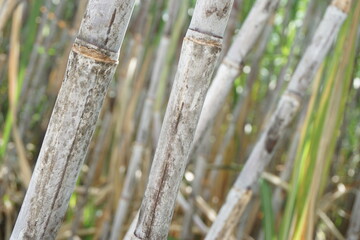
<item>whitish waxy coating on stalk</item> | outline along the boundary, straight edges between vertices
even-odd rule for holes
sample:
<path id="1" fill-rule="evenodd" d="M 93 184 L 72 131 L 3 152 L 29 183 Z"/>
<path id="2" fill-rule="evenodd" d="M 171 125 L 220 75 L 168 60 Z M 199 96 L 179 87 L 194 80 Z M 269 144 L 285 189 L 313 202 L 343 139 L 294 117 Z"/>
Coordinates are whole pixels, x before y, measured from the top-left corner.
<path id="1" fill-rule="evenodd" d="M 134 143 L 130 159 L 121 194 L 114 219 L 111 233 L 110 240 L 117 240 L 122 232 L 124 224 L 125 223 L 130 209 L 129 207 L 136 188 L 136 179 L 135 174 L 141 162 L 144 150 L 148 137 L 151 123 L 150 119 L 153 112 L 153 106 L 160 79 L 161 71 L 166 60 L 166 55 L 170 41 L 169 40 L 169 36 L 171 33 L 172 26 L 175 21 L 180 4 L 179 0 L 171 0 L 168 7 L 170 12 L 168 21 L 165 26 L 164 32 L 158 48 L 157 55 L 145 101 L 143 105 L 141 116 L 138 128 L 135 143 Z"/>
<path id="2" fill-rule="evenodd" d="M 108 85 L 114 74 L 116 68 L 119 51 L 130 17 L 133 7 L 134 1 L 109 0 L 105 1 L 90 0 L 87 11 L 83 20 L 78 37 L 75 42 L 70 54 L 65 77 L 56 102 L 27 193 L 10 239 L 55 239 L 58 230 L 62 222 L 81 167 L 87 151 L 106 92 Z"/>
<path id="3" fill-rule="evenodd" d="M 329 6 L 316 32 L 310 45 L 307 49 L 297 67 L 285 94 L 281 98 L 276 109 L 271 119 L 250 155 L 245 165 L 228 195 L 225 203 L 222 207 L 217 218 L 206 237 L 206 240 L 221 239 L 222 234 L 235 226 L 236 221 L 231 224 L 224 224 L 230 219 L 240 219 L 240 214 L 236 215 L 235 209 L 238 203 L 243 201 L 246 197 L 245 190 L 253 187 L 256 183 L 260 175 L 269 163 L 275 151 L 277 145 L 289 123 L 293 120 L 301 105 L 302 98 L 305 92 L 309 87 L 314 76 L 335 38 L 346 16 L 342 9 L 337 8 L 334 4 Z"/>
<path id="4" fill-rule="evenodd" d="M 178 190 L 186 167 L 186 160 L 206 93 L 213 71 L 221 49 L 222 39 L 232 4 L 233 0 L 199 0 L 196 5 L 191 23 L 183 43 L 182 49 L 177 72 L 160 135 L 158 146 L 156 150 L 148 184 L 142 204 L 137 225 L 133 239 L 166 239 L 171 221 Z"/>
<path id="5" fill-rule="evenodd" d="M 80 28 L 78 38 L 82 39 L 91 44 L 95 45 L 100 48 L 114 52 L 118 52 L 122 43 L 132 11 L 134 0 L 127 1 L 123 0 L 90 0 Z"/>

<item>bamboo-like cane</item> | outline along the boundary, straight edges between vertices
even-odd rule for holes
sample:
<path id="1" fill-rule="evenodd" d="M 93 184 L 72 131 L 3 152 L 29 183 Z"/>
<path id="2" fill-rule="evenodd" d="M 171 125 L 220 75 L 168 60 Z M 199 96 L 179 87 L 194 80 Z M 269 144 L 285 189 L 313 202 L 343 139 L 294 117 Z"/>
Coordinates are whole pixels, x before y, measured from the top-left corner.
<path id="1" fill-rule="evenodd" d="M 63 83 L 58 96 L 28 190 L 12 233 L 11 239 L 54 239 L 64 217 L 70 197 L 74 189 L 77 177 L 86 154 L 105 95 L 108 85 L 114 74 L 117 65 L 119 52 L 130 18 L 135 1 L 111 0 L 104 1 L 90 0 L 79 31 L 72 49 Z"/>
<path id="2" fill-rule="evenodd" d="M 169 38 L 171 33 L 170 29 L 177 15 L 176 7 L 178 9 L 180 4 L 177 0 L 173 0 L 168 4 L 172 14 L 165 27 L 165 31 L 162 37 L 158 48 L 157 57 L 151 77 L 150 84 L 145 102 L 143 107 L 139 126 L 137 131 L 136 140 L 134 144 L 122 191 L 118 204 L 111 233 L 110 240 L 117 240 L 122 231 L 123 224 L 124 224 L 128 213 L 131 200 L 135 190 L 135 183 L 136 181 L 135 174 L 141 162 L 143 153 L 149 134 L 154 101 L 156 96 L 161 70 L 164 63 L 169 42 Z"/>
<path id="3" fill-rule="evenodd" d="M 285 93 L 282 96 L 274 113 L 269 123 L 255 146 L 239 176 L 228 194 L 225 204 L 222 207 L 216 220 L 213 224 L 205 240 L 222 239 L 223 234 L 232 230 L 240 216 L 239 205 L 243 200 L 250 188 L 254 185 L 274 154 L 277 144 L 282 136 L 284 131 L 295 116 L 300 107 L 303 97 L 320 65 L 337 35 L 340 28 L 347 15 L 350 4 L 350 0 L 335 0 L 328 8 L 314 36 L 311 44 L 307 49 L 298 66 Z"/>
<path id="4" fill-rule="evenodd" d="M 31 175 L 31 168 L 26 156 L 26 150 L 21 138 L 17 125 L 17 121 L 18 95 L 17 88 L 18 90 L 18 70 L 20 50 L 20 34 L 22 18 L 25 3 L 20 3 L 17 7 L 14 12 L 13 16 L 11 36 L 11 45 L 9 57 L 9 77 L 9 96 L 10 108 L 13 121 L 12 133 L 17 151 L 18 156 L 19 160 L 20 178 L 22 181 L 24 186 L 27 187 L 30 181 Z"/>
<path id="5" fill-rule="evenodd" d="M 196 5 L 193 17 L 183 43 L 181 55 L 172 91 L 161 131 L 158 145 L 151 170 L 149 181 L 142 204 L 136 229 L 134 234 L 133 239 L 166 239 L 173 212 L 178 190 L 186 167 L 186 159 L 193 137 L 205 96 L 215 65 L 220 53 L 222 40 L 226 24 L 228 20 L 233 1 L 231 0 L 212 1 L 206 0 L 199 0 Z"/>

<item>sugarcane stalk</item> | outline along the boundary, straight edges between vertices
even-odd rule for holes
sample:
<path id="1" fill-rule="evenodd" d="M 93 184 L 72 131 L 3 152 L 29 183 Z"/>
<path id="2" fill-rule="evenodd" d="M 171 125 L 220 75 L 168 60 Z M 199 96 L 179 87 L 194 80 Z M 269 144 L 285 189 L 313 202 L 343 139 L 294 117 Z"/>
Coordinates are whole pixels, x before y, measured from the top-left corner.
<path id="1" fill-rule="evenodd" d="M 239 205 L 245 197 L 247 192 L 251 190 L 257 181 L 260 175 L 269 163 L 275 151 L 277 144 L 282 137 L 285 130 L 293 119 L 300 108 L 304 95 L 310 84 L 315 74 L 334 41 L 341 26 L 347 15 L 350 5 L 350 0 L 335 0 L 327 9 L 322 21 L 319 25 L 311 43 L 304 54 L 294 73 L 285 93 L 283 94 L 271 119 L 260 138 L 256 144 L 239 176 L 228 194 L 226 201 L 222 207 L 216 220 L 213 224 L 205 240 L 216 239 L 220 239 L 223 234 L 233 227 L 242 214 L 237 210 Z"/>
<path id="2" fill-rule="evenodd" d="M 258 76 L 259 68 L 261 60 L 266 49 L 267 44 L 273 30 L 273 22 L 274 24 L 273 17 L 269 19 L 266 27 L 262 34 L 262 37 L 258 44 L 257 50 L 254 54 L 254 58 L 251 65 L 251 71 L 247 78 L 245 90 L 242 97 L 238 99 L 233 111 L 232 116 L 223 140 L 221 143 L 219 150 L 215 157 L 213 165 L 218 166 L 222 164 L 223 160 L 225 154 L 229 144 L 235 133 L 236 127 L 239 121 L 240 114 L 245 111 L 248 102 L 248 98 L 251 93 L 254 84 Z M 208 182 L 211 183 L 215 182 L 219 171 L 211 171 L 208 178 Z M 209 189 L 205 189 L 207 190 L 205 196 L 206 197 L 210 195 Z M 239 125 L 242 126 L 242 124 Z"/>
<path id="3" fill-rule="evenodd" d="M 112 240 L 118 239 L 128 214 L 131 201 L 134 194 L 136 181 L 135 174 L 138 169 L 141 162 L 146 143 L 148 140 L 151 122 L 151 117 L 153 110 L 154 100 L 155 100 L 162 67 L 164 63 L 169 42 L 169 38 L 171 33 L 171 25 L 173 24 L 177 14 L 176 9 L 179 9 L 179 1 L 175 0 L 172 0 L 169 5 L 169 9 L 172 14 L 165 27 L 165 32 L 161 39 L 157 54 L 157 57 L 151 77 L 150 84 L 142 111 L 140 122 L 137 132 L 135 144 L 133 144 L 133 148 L 121 195 L 119 199 L 110 238 Z"/>
<path id="4" fill-rule="evenodd" d="M 229 17 L 233 1 L 231 0 L 213 1 L 199 0 L 196 5 L 191 23 L 184 40 L 176 76 L 161 131 L 150 174 L 149 180 L 141 206 L 139 218 L 133 239 L 166 239 L 171 221 L 178 191 L 186 166 L 186 159 L 193 137 L 210 79 L 221 50 L 222 37 Z"/>
<path id="5" fill-rule="evenodd" d="M 77 37 L 70 54 L 66 74 L 56 102 L 34 171 L 31 181 L 10 239 L 54 239 L 63 219 L 72 193 L 95 128 L 96 123 L 109 83 L 113 77 L 118 61 L 119 52 L 130 18 L 135 1 L 110 0 L 104 1 L 90 0 Z"/>

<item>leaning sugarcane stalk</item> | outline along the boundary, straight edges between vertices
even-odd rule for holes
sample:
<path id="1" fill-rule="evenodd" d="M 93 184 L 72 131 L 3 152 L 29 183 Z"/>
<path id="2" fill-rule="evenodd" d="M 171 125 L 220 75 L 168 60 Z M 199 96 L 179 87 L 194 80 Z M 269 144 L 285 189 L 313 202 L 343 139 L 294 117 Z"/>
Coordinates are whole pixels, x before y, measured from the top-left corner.
<path id="1" fill-rule="evenodd" d="M 114 74 L 117 65 L 119 52 L 132 11 L 135 1 L 110 0 L 104 1 L 90 0 L 78 34 L 69 57 L 68 66 L 40 152 L 31 181 L 12 234 L 11 239 L 54 239 L 64 217 L 70 197 L 74 189 L 77 177 L 86 154 L 105 95 L 108 85 Z"/>
<path id="2" fill-rule="evenodd" d="M 346 238 L 348 240 L 356 240 L 360 238 L 360 220 L 359 222 L 360 216 L 360 190 L 358 189 L 356 189 L 355 193 L 355 200 L 352 209 L 351 214 L 352 212 Z"/>
<path id="3" fill-rule="evenodd" d="M 228 94 L 233 86 L 233 82 L 240 73 L 243 60 L 255 44 L 269 19 L 273 14 L 278 4 L 279 0 L 257 0 L 251 10 L 230 48 L 227 54 L 221 64 L 208 91 L 196 130 L 190 156 L 196 152 L 200 145 L 207 131 L 213 123 L 216 116 L 224 104 Z"/>
<path id="4" fill-rule="evenodd" d="M 189 200 L 190 206 L 189 211 L 187 211 L 184 217 L 183 230 L 183 239 L 188 235 L 187 239 L 191 239 L 191 235 L 192 215 L 195 211 L 193 202 L 193 198 L 200 194 L 202 178 L 205 174 L 207 168 L 206 157 L 208 148 L 211 146 L 210 139 L 211 128 L 208 128 L 205 136 L 203 140 L 201 141 L 202 145 L 199 150 L 195 165 L 195 178 L 192 184 L 192 193 Z M 252 87 L 255 81 L 257 75 L 256 74 L 258 67 L 260 61 L 266 48 L 269 38 L 272 32 L 273 26 L 273 22 L 274 17 L 269 19 L 269 20 L 263 32 L 261 40 L 258 45 L 251 68 L 252 70 L 247 80 L 247 89 L 245 93 L 247 95 L 249 91 L 251 92 Z M 220 154 L 216 156 L 214 163 L 215 166 L 220 165 L 222 162 L 223 156 L 227 148 L 228 144 L 232 138 L 236 128 L 241 111 L 246 103 L 242 100 L 247 98 L 245 97 L 239 99 L 234 109 L 233 118 L 229 125 L 229 128 L 225 135 L 224 141 L 222 141 L 220 149 Z M 216 174 L 208 181 L 211 183 L 215 182 Z M 217 173 L 217 171 L 213 171 L 212 173 Z"/>
<path id="5" fill-rule="evenodd" d="M 258 46 L 254 54 L 254 58 L 251 65 L 251 71 L 247 78 L 245 90 L 242 97 L 238 99 L 233 111 L 231 120 L 229 122 L 227 130 L 223 139 L 220 146 L 219 151 L 216 155 L 213 165 L 218 166 L 223 163 L 223 159 L 229 144 L 235 133 L 236 127 L 239 121 L 241 113 L 245 111 L 249 101 L 249 95 L 251 95 L 252 89 L 255 82 L 258 77 L 259 67 L 260 69 L 260 63 L 266 49 L 266 47 L 272 32 L 273 31 L 274 15 L 269 20 L 265 28 L 259 41 Z M 211 171 L 209 174 L 208 182 L 211 183 L 215 182 L 217 177 L 218 171 Z M 204 194 L 206 198 L 210 195 L 209 189 L 206 189 L 207 194 Z M 239 125 L 242 126 L 242 124 Z"/>
<path id="6" fill-rule="evenodd" d="M 172 0 L 169 4 L 169 11 L 171 14 L 167 23 L 157 51 L 157 56 L 151 77 L 150 84 L 142 111 L 140 122 L 137 132 L 136 138 L 129 163 L 121 195 L 119 199 L 110 238 L 112 240 L 118 239 L 128 214 L 131 201 L 134 194 L 136 182 L 135 174 L 138 169 L 142 159 L 144 149 L 148 139 L 150 128 L 151 118 L 153 111 L 154 100 L 155 100 L 162 67 L 164 64 L 172 26 L 177 15 L 177 9 L 179 9 L 180 3 L 178 0 Z"/>
<path id="7" fill-rule="evenodd" d="M 186 166 L 186 159 L 193 137 L 210 79 L 221 50 L 222 38 L 232 5 L 232 0 L 211 1 L 207 0 L 199 0 L 196 5 L 191 23 L 184 40 L 176 76 L 165 116 L 153 162 L 147 187 L 140 211 L 139 218 L 133 239 L 166 239 L 171 221 L 178 191 Z"/>
<path id="8" fill-rule="evenodd" d="M 226 202 L 222 207 L 216 220 L 213 224 L 206 238 L 207 240 L 220 239 L 223 234 L 231 230 L 239 218 L 241 214 L 238 210 L 246 194 L 254 185 L 274 154 L 277 144 L 282 137 L 284 131 L 293 119 L 300 108 L 303 97 L 320 65 L 337 35 L 340 28 L 347 15 L 348 9 L 350 5 L 350 0 L 335 0 L 328 8 L 314 36 L 311 44 L 307 49 L 298 66 L 285 93 L 283 94 L 271 119 L 260 138 L 256 144 L 245 165 L 233 186 L 228 194 Z"/>
<path id="9" fill-rule="evenodd" d="M 202 233 L 205 235 L 208 231 L 208 228 L 199 215 L 195 214 L 193 217 L 193 221 L 200 231 Z M 139 216 L 139 212 L 137 212 L 131 223 L 129 228 L 128 228 L 127 232 L 124 237 L 124 240 L 128 240 L 131 239 L 132 236 L 136 226 L 137 221 Z M 184 197 L 180 191 L 176 200 L 178 205 L 185 211 L 189 208 L 189 204 Z"/>

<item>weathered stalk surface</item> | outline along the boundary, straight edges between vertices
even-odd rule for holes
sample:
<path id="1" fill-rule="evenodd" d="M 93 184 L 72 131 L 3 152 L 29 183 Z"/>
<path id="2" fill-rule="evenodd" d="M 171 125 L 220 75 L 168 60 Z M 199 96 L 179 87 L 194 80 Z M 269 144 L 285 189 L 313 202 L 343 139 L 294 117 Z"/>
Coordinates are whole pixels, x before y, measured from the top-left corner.
<path id="1" fill-rule="evenodd" d="M 171 221 L 178 190 L 186 167 L 186 160 L 193 137 L 210 79 L 221 50 L 222 38 L 229 16 L 233 1 L 231 0 L 223 0 L 219 1 L 211 0 L 199 0 L 196 5 L 191 23 L 184 39 L 183 45 L 176 76 L 171 94 L 154 159 L 150 174 L 149 182 L 147 187 L 140 211 L 138 223 L 132 239 L 166 239 Z"/>
<path id="2" fill-rule="evenodd" d="M 267 22 L 274 12 L 278 4 L 279 0 L 257 0 L 254 5 L 233 42 L 227 54 L 221 64 L 216 74 L 207 94 L 196 130 L 192 147 L 192 154 L 197 151 L 201 142 L 205 135 L 207 130 L 212 124 L 218 113 L 224 104 L 228 94 L 230 91 L 234 81 L 240 73 L 242 64 L 244 59 L 255 44 Z"/>
<path id="3" fill-rule="evenodd" d="M 269 123 L 255 146 L 246 163 L 235 183 L 228 194 L 226 202 L 222 207 L 205 240 L 222 239 L 222 235 L 235 225 L 241 214 L 237 211 L 239 204 L 245 200 L 247 190 L 252 188 L 265 168 L 269 163 L 275 151 L 276 146 L 290 122 L 293 120 L 301 105 L 302 99 L 312 80 L 335 38 L 342 24 L 346 17 L 350 2 L 349 0 L 335 0 L 328 8 L 316 32 L 310 45 L 307 49 L 296 69 L 289 85 L 286 91 L 282 96 L 274 113 Z"/>
<path id="4" fill-rule="evenodd" d="M 165 27 L 165 30 L 160 42 L 157 53 L 157 57 L 155 62 L 153 71 L 151 77 L 150 84 L 142 111 L 140 122 L 137 132 L 135 144 L 134 142 L 128 169 L 126 175 L 122 192 L 119 200 L 113 225 L 110 239 L 114 240 L 118 239 L 122 231 L 123 224 L 125 223 L 128 212 L 129 212 L 130 202 L 133 196 L 136 186 L 136 181 L 135 174 L 141 162 L 145 146 L 148 139 L 150 128 L 154 102 L 160 78 L 160 74 L 166 58 L 166 52 L 168 47 L 172 24 L 174 23 L 180 3 L 176 0 L 172 0 L 169 4 L 169 12 L 171 13 Z"/>
<path id="5" fill-rule="evenodd" d="M 77 177 L 86 154 L 105 95 L 108 85 L 113 76 L 117 65 L 119 52 L 135 1 L 113 0 L 102 1 L 98 0 L 91 0 L 83 19 L 79 32 L 72 49 L 69 59 L 66 73 L 52 115 L 34 171 L 30 184 L 12 234 L 11 239 L 54 239 L 56 235 L 66 211 L 70 197 L 74 189 Z"/>

